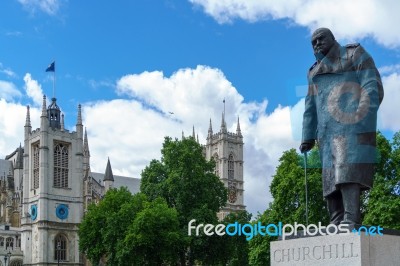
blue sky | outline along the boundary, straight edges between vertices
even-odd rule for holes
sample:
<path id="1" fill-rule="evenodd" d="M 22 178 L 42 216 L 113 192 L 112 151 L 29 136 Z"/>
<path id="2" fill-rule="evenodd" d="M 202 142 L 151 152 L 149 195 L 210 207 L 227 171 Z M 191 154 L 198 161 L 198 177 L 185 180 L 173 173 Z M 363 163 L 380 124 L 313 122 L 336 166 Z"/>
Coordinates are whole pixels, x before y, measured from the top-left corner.
<path id="1" fill-rule="evenodd" d="M 152 158 L 158 158 L 164 135 L 180 137 L 182 130 L 189 135 L 194 124 L 201 143 L 205 143 L 209 119 L 212 118 L 214 132 L 218 131 L 223 108 L 222 99 L 226 99 L 228 129 L 236 130 L 236 120 L 239 115 L 245 140 L 245 202 L 251 212 L 263 211 L 271 199 L 268 187 L 280 156 L 284 150 L 298 147 L 298 137 L 303 105 L 302 94 L 306 85 L 306 73 L 314 61 L 310 43 L 312 29 L 322 26 L 330 27 L 340 43 L 360 42 L 374 58 L 383 78 L 386 93 L 381 109 L 380 128 L 389 138 L 400 129 L 400 119 L 396 116 L 400 95 L 400 68 L 399 59 L 400 35 L 392 25 L 399 25 L 400 19 L 396 10 L 400 10 L 399 1 L 324 1 L 308 0 L 296 1 L 194 0 L 186 1 L 158 0 L 113 2 L 108 1 L 26 0 L 12 0 L 0 3 L 0 132 L 3 137 L 0 141 L 0 157 L 12 152 L 23 138 L 23 125 L 28 103 L 32 108 L 31 116 L 34 129 L 39 126 L 38 120 L 42 94 L 52 97 L 52 75 L 43 70 L 56 59 L 56 99 L 65 114 L 67 128 L 74 130 L 78 102 L 83 105 L 84 122 L 87 127 L 94 171 L 103 172 L 109 155 L 115 173 L 137 177 Z"/>

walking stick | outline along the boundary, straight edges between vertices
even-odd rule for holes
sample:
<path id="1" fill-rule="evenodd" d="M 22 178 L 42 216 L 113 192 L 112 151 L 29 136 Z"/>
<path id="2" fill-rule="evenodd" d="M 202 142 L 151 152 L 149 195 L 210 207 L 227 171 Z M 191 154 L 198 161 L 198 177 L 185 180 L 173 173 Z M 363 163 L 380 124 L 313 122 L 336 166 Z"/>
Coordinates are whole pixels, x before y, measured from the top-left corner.
<path id="1" fill-rule="evenodd" d="M 305 183 L 305 203 L 306 211 L 305 209 L 306 224 L 308 227 L 308 193 L 307 176 L 307 152 L 305 152 L 304 155 L 304 167 Z"/>

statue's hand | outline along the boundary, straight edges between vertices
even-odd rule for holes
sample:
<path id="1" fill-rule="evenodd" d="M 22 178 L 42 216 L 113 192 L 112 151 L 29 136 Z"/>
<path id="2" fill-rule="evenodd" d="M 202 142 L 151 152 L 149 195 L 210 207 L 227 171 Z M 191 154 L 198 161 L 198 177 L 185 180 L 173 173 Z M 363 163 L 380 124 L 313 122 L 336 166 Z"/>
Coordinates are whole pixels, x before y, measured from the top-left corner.
<path id="1" fill-rule="evenodd" d="M 315 140 L 307 140 L 302 143 L 301 144 L 299 148 L 300 152 L 303 153 L 310 151 L 314 146 L 315 144 Z"/>

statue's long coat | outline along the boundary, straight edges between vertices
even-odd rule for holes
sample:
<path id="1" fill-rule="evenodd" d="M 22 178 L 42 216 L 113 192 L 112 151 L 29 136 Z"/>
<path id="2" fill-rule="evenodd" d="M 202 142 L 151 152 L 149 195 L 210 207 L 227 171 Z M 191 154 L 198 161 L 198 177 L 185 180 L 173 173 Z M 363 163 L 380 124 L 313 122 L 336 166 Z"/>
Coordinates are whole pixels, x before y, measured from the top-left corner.
<path id="1" fill-rule="evenodd" d="M 370 55 L 358 44 L 340 46 L 336 41 L 335 44 L 321 61 L 317 61 L 310 69 L 308 75 L 309 88 L 305 103 L 305 108 L 303 124 L 303 142 L 309 140 L 318 140 L 322 164 L 323 188 L 323 195 L 327 196 L 336 190 L 339 184 L 346 183 L 359 183 L 364 190 L 373 186 L 374 164 L 376 160 L 376 135 L 377 113 L 380 104 L 383 98 L 383 89 L 380 76 Z"/>

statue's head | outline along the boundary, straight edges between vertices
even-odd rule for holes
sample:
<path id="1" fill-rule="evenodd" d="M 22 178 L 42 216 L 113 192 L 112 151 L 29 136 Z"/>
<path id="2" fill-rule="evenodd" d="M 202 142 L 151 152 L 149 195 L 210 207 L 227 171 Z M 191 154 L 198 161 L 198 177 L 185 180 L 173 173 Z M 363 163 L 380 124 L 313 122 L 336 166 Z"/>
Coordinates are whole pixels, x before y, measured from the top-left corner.
<path id="1" fill-rule="evenodd" d="M 311 41 L 314 52 L 314 53 L 317 57 L 317 58 L 325 56 L 331 48 L 335 43 L 335 38 L 331 31 L 327 28 L 320 28 L 316 30 L 313 32 Z"/>

